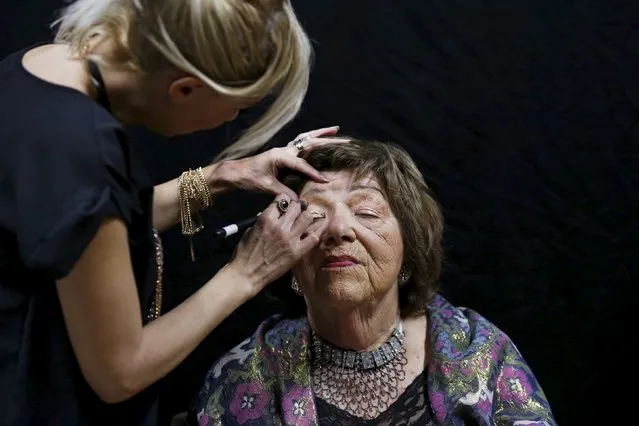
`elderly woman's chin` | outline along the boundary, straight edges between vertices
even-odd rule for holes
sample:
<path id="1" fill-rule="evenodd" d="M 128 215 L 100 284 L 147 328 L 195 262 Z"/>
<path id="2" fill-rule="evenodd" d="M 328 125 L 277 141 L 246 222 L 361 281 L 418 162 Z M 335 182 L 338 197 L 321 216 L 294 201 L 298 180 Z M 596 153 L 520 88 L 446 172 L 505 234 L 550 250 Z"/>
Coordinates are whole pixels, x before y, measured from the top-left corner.
<path id="1" fill-rule="evenodd" d="M 313 290 L 308 292 L 307 299 L 312 306 L 319 302 L 323 305 L 327 305 L 339 309 L 347 309 L 370 302 L 375 297 L 376 293 L 369 283 L 361 280 L 355 275 L 349 277 L 344 274 L 333 277 L 329 276 L 327 279 L 319 281 Z"/>
<path id="2" fill-rule="evenodd" d="M 336 268 L 323 268 L 316 272 L 313 282 L 306 281 L 302 276 L 299 284 L 309 304 L 316 308 L 320 307 L 324 308 L 328 307 L 338 310 L 348 310 L 361 305 L 367 305 L 384 297 L 390 293 L 397 294 L 391 290 L 394 285 L 393 281 L 381 283 L 371 283 L 365 267 L 361 265 Z"/>

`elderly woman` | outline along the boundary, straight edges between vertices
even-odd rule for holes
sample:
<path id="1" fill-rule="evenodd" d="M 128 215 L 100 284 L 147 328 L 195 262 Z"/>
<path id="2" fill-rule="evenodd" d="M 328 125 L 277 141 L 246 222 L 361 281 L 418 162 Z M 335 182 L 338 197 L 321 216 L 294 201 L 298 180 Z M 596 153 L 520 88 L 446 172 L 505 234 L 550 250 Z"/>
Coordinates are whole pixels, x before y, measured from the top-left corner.
<path id="1" fill-rule="evenodd" d="M 441 213 L 416 165 L 400 147 L 382 143 L 354 141 L 348 144 L 320 146 L 303 153 L 303 158 L 332 179 L 329 183 L 318 183 L 295 177 L 289 183 L 308 204 L 308 213 L 315 219 L 309 232 L 320 235 L 318 244 L 293 269 L 292 288 L 306 304 L 307 316 L 296 319 L 273 317 L 262 324 L 254 334 L 213 365 L 197 398 L 191 418 L 200 425 L 307 425 L 328 424 L 423 425 L 432 424 L 455 425 L 555 425 L 555 420 L 539 383 L 511 340 L 500 329 L 472 310 L 454 307 L 436 291 L 442 256 L 441 242 L 443 223 Z"/>

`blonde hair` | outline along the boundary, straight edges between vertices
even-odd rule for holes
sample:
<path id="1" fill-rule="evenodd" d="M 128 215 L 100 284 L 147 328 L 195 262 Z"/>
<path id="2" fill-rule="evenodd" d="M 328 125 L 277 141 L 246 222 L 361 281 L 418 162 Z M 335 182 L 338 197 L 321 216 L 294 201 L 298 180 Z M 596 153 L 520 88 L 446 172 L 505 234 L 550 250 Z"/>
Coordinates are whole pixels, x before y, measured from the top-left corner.
<path id="1" fill-rule="evenodd" d="M 236 141 L 221 152 L 216 159 L 234 159 L 249 155 L 265 145 L 280 129 L 294 118 L 299 111 L 308 87 L 312 50 L 310 42 L 295 14 L 289 0 L 77 0 L 66 8 L 54 25 L 59 25 L 55 42 L 68 44 L 77 55 L 86 55 L 90 39 L 108 40 L 115 46 L 114 59 L 120 64 L 147 74 L 169 65 L 195 76 L 222 95 L 243 99 L 260 99 L 272 93 L 276 97 L 267 112 Z"/>

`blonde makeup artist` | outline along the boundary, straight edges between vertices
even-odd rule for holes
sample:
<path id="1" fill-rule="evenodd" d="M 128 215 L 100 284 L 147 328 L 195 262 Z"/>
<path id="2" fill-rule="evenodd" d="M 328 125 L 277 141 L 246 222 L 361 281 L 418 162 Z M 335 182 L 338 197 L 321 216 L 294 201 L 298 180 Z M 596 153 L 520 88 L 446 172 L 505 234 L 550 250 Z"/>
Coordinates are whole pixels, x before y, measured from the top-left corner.
<path id="1" fill-rule="evenodd" d="M 296 194 L 277 181 L 277 170 L 285 166 L 308 175 L 314 182 L 326 180 L 297 155 L 301 149 L 338 141 L 334 127 L 304 133 L 289 145 L 249 157 L 297 114 L 308 86 L 311 46 L 288 0 L 217 1 L 125 0 L 77 0 L 62 12 L 55 43 L 35 46 L 13 53 L 0 62 L 0 149 L 0 296 L 0 425 L 154 425 L 154 397 L 148 388 L 180 363 L 222 320 L 278 276 L 288 270 L 317 242 L 317 234 L 306 231 L 313 218 L 301 210 Z M 236 188 L 274 193 L 277 201 L 267 207 L 234 258 L 184 303 L 167 313 L 162 310 L 162 246 L 158 232 L 180 222 L 187 237 L 197 232 L 196 211 L 210 207 L 219 193 Z M 269 110 L 209 167 L 186 171 L 178 178 L 153 188 L 144 177 L 122 124 L 139 124 L 167 137 L 217 127 L 269 94 L 275 98 Z"/>

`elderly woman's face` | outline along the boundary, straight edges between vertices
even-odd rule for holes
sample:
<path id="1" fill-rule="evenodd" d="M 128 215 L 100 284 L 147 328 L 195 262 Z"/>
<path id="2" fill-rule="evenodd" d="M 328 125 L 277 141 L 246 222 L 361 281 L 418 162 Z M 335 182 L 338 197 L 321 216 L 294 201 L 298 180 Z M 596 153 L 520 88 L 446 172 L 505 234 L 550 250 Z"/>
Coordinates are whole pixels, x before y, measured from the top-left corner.
<path id="1" fill-rule="evenodd" d="M 379 299 L 392 290 L 396 290 L 398 276 L 403 259 L 403 242 L 399 224 L 390 207 L 376 179 L 370 176 L 354 182 L 352 173 L 346 171 L 324 173 L 332 179 L 328 184 L 309 182 L 300 193 L 300 197 L 309 203 L 309 210 L 316 219 L 312 227 L 322 230 L 319 245 L 297 264 L 293 270 L 308 301 L 342 307 L 353 306 Z"/>

